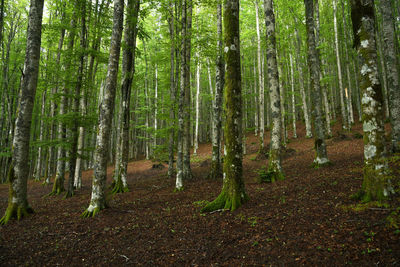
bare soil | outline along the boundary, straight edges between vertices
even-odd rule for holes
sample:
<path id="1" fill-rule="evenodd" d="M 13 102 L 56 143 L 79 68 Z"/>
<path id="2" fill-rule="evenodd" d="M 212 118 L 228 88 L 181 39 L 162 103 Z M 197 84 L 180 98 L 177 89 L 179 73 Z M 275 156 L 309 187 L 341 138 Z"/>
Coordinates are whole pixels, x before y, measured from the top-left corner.
<path id="1" fill-rule="evenodd" d="M 166 178 L 167 168 L 152 168 L 154 162 L 144 160 L 131 162 L 128 168 L 128 181 L 131 192 L 108 197 L 109 207 L 94 218 L 81 219 L 80 215 L 88 205 L 90 199 L 92 171 L 84 172 L 82 189 L 72 198 L 63 201 L 62 196 L 42 198 L 52 189 L 30 180 L 28 186 L 30 204 L 35 210 L 34 214 L 20 221 L 10 221 L 8 225 L 0 227 L 0 266 L 121 266 L 125 265 L 144 266 L 293 266 L 303 265 L 324 266 L 400 266 L 400 230 L 389 226 L 387 218 L 395 207 L 399 207 L 399 199 L 395 198 L 388 207 L 369 206 L 358 211 L 352 207 L 363 207 L 349 197 L 362 187 L 363 141 L 356 138 L 355 133 L 363 133 L 360 125 L 354 126 L 351 133 L 340 133 L 338 124 L 333 130 L 335 136 L 327 141 L 328 156 L 333 165 L 317 169 L 310 167 L 314 158 L 313 139 L 304 139 L 305 128 L 298 124 L 298 139 L 291 138 L 283 157 L 283 164 L 286 180 L 271 184 L 257 184 L 258 172 L 268 161 L 257 155 L 259 139 L 250 133 L 247 138 L 247 153 L 244 157 L 244 179 L 250 200 L 236 211 L 205 214 L 198 212 L 206 201 L 211 201 L 219 194 L 222 182 L 207 179 L 210 164 L 211 150 L 209 143 L 201 145 L 197 156 L 192 157 L 193 180 L 183 182 L 185 191 L 174 193 L 174 180 Z M 0 214 L 7 208 L 8 185 L 0 185 Z M 111 167 L 108 179 L 111 184 Z M 270 142 L 267 134 L 266 145 Z"/>

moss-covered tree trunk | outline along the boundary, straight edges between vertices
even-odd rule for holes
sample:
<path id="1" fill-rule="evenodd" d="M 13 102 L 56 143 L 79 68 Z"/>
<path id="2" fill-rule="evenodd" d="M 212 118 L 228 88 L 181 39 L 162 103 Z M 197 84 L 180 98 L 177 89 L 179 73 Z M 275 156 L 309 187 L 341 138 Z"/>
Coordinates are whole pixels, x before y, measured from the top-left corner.
<path id="1" fill-rule="evenodd" d="M 222 26 L 222 5 L 220 0 L 217 7 L 217 32 L 218 36 L 217 47 L 216 72 L 216 82 L 215 99 L 213 102 L 214 106 L 213 107 L 212 140 L 212 158 L 211 165 L 210 178 L 213 179 L 222 178 L 223 170 L 221 158 L 221 149 L 222 127 L 222 103 L 224 83 L 225 66 L 224 62 L 223 49 Z"/>
<path id="2" fill-rule="evenodd" d="M 221 209 L 235 210 L 241 206 L 248 198 L 246 193 L 243 179 L 242 160 L 242 142 L 241 138 L 242 124 L 241 74 L 240 63 L 239 15 L 239 0 L 225 0 L 224 11 L 224 48 L 226 65 L 225 88 L 224 92 L 226 121 L 225 128 L 225 150 L 223 182 L 222 192 L 217 198 L 202 209 L 202 212 L 208 212 Z"/>
<path id="3" fill-rule="evenodd" d="M 274 182 L 278 180 L 283 180 L 284 178 L 281 165 L 281 122 L 281 111 L 280 96 L 279 79 L 276 49 L 275 24 L 275 17 L 273 7 L 273 0 L 264 0 L 264 7 L 266 30 L 267 52 L 267 68 L 268 82 L 272 120 L 272 126 L 270 146 L 269 160 L 267 173 L 267 177 L 264 178 L 269 181 Z"/>
<path id="4" fill-rule="evenodd" d="M 12 217 L 16 217 L 18 220 L 34 211 L 29 205 L 27 197 L 27 182 L 29 170 L 29 156 L 30 134 L 32 114 L 38 79 L 41 39 L 41 32 L 44 0 L 31 0 L 28 21 L 27 42 L 24 67 L 21 82 L 20 95 L 14 133 L 12 156 L 12 163 L 9 172 L 8 178 L 10 183 L 8 205 L 5 214 L 0 220 L 0 224 L 6 224 Z"/>
<path id="5" fill-rule="evenodd" d="M 115 172 L 114 177 L 114 187 L 112 191 L 114 194 L 117 193 L 128 192 L 129 190 L 127 182 L 127 171 L 129 156 L 129 137 L 130 105 L 131 91 L 134 73 L 136 41 L 137 32 L 136 27 L 138 18 L 140 2 L 139 0 L 129 0 L 127 7 L 127 15 L 125 24 L 124 41 L 123 51 L 122 74 L 123 79 L 121 86 L 121 104 L 119 114 L 119 120 L 118 133 L 119 135 L 117 147 Z"/>
<path id="6" fill-rule="evenodd" d="M 327 155 L 325 140 L 325 131 L 322 116 L 321 90 L 319 78 L 320 74 L 320 62 L 315 42 L 314 10 L 313 5 L 313 0 L 304 0 L 305 4 L 306 20 L 307 35 L 308 53 L 308 62 L 310 71 L 311 89 L 313 98 L 314 106 L 314 127 L 315 131 L 314 136 L 315 140 L 314 142 L 316 154 L 316 157 L 314 161 L 315 166 L 321 166 L 329 163 Z"/>
<path id="7" fill-rule="evenodd" d="M 89 206 L 82 215 L 82 217 L 91 217 L 106 207 L 105 190 L 107 175 L 107 158 L 109 146 L 109 139 L 111 131 L 111 124 L 113 116 L 118 72 L 119 59 L 123 26 L 124 6 L 124 0 L 116 0 L 114 3 L 114 8 L 113 25 L 107 75 L 105 85 L 105 93 L 100 105 L 99 116 L 99 123 L 97 132 L 96 145 L 94 159 L 94 175 L 92 185 L 92 192 Z"/>
<path id="8" fill-rule="evenodd" d="M 383 103 L 382 91 L 377 68 L 378 65 L 377 58 L 375 32 L 375 13 L 373 0 L 352 0 L 351 4 L 354 39 L 354 46 L 356 47 L 361 59 L 360 82 L 360 86 L 362 97 L 362 101 L 364 141 L 364 178 L 361 193 L 359 197 L 366 202 L 373 200 L 383 200 L 394 193 L 392 186 L 385 172 L 387 167 L 384 161 L 385 151 Z"/>
<path id="9" fill-rule="evenodd" d="M 386 66 L 386 73 L 388 89 L 389 99 L 390 119 L 392 131 L 392 151 L 395 153 L 400 153 L 400 100 L 399 67 L 398 53 L 399 55 L 398 43 L 394 25 L 395 20 L 393 13 L 394 6 L 392 1 L 388 0 L 386 1 L 380 0 L 380 8 L 383 20 L 382 27 L 382 31 L 384 39 L 383 44 L 384 55 Z"/>

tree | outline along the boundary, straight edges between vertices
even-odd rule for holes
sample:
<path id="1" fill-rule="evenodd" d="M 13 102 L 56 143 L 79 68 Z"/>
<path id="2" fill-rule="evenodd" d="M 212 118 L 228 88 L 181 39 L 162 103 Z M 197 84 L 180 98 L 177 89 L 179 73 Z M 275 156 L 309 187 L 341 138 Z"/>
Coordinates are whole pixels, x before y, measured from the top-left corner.
<path id="1" fill-rule="evenodd" d="M 225 128 L 225 150 L 223 182 L 222 190 L 219 196 L 213 201 L 204 207 L 200 212 L 209 212 L 220 209 L 235 210 L 248 200 L 244 184 L 242 171 L 242 139 L 240 138 L 242 129 L 241 71 L 240 58 L 239 18 L 239 0 L 225 0 L 224 11 L 224 47 L 226 67 L 225 85 L 224 92 L 226 121 Z"/>
<path id="2" fill-rule="evenodd" d="M 91 217 L 96 215 L 102 209 L 106 208 L 105 189 L 107 174 L 107 165 L 108 145 L 111 129 L 111 121 L 113 116 L 118 70 L 122 34 L 123 26 L 124 0 L 116 0 L 114 3 L 114 13 L 112 34 L 110 50 L 104 96 L 101 103 L 99 115 L 99 123 L 97 133 L 95 154 L 94 157 L 94 175 L 92 185 L 92 191 L 91 200 L 89 206 L 82 215 L 82 217 Z"/>
<path id="3" fill-rule="evenodd" d="M 386 66 L 386 70 L 387 85 L 389 97 L 390 120 L 392 131 L 392 152 L 396 153 L 400 153 L 400 92 L 399 75 L 398 44 L 394 25 L 393 6 L 393 1 L 387 0 L 388 1 L 380 0 L 380 8 L 383 20 L 382 29 L 383 37 L 384 55 Z"/>
<path id="4" fill-rule="evenodd" d="M 41 39 L 42 21 L 44 0 L 31 0 L 28 23 L 27 38 L 27 42 L 24 67 L 21 83 L 20 96 L 18 106 L 18 110 L 14 133 L 12 157 L 12 164 L 9 171 L 8 178 L 10 184 L 8 206 L 4 215 L 0 221 L 0 224 L 6 224 L 14 216 L 19 220 L 33 211 L 28 202 L 27 195 L 27 181 L 29 170 L 29 157 L 30 135 L 32 113 L 36 91 L 39 71 L 39 66 Z"/>
<path id="5" fill-rule="evenodd" d="M 312 91 L 314 106 L 314 124 L 315 131 L 314 136 L 315 140 L 314 142 L 314 146 L 316 153 L 316 158 L 313 163 L 317 166 L 321 166 L 329 163 L 327 155 L 325 140 L 325 134 L 323 122 L 322 118 L 321 103 L 321 91 L 319 78 L 320 72 L 320 61 L 318 56 L 317 49 L 315 43 L 315 33 L 313 0 L 304 0 L 305 4 L 306 20 L 307 35 L 308 53 L 308 61 L 310 72 L 311 87 Z"/>
<path id="6" fill-rule="evenodd" d="M 351 0 L 351 14 L 353 26 L 354 40 L 354 44 L 361 59 L 360 82 L 360 87 L 362 95 L 362 102 L 364 141 L 364 174 L 362 188 L 357 197 L 366 202 L 373 200 L 383 200 L 395 193 L 386 174 L 387 167 L 384 159 L 385 153 L 385 136 L 382 91 L 377 69 L 378 64 L 377 59 L 375 31 L 375 13 L 373 0 Z"/>
<path id="7" fill-rule="evenodd" d="M 276 50 L 275 23 L 275 18 L 273 6 L 273 0 L 264 0 L 264 7 L 266 30 L 267 52 L 267 70 L 269 86 L 270 104 L 272 112 L 272 126 L 270 146 L 269 160 L 266 180 L 273 182 L 284 179 L 281 164 L 281 113 L 279 81 L 278 68 Z"/>
<path id="8" fill-rule="evenodd" d="M 138 17 L 140 4 L 140 0 L 129 0 L 127 7 L 127 15 L 125 25 L 122 70 L 121 99 L 119 114 L 119 128 L 118 126 L 119 141 L 117 144 L 117 149 L 116 164 L 114 178 L 115 185 L 112 191 L 114 193 L 128 192 L 129 190 L 127 183 L 127 168 L 129 157 L 129 134 L 130 112 L 130 104 L 132 83 L 135 69 L 135 52 L 136 48 L 137 26 Z"/>
<path id="9" fill-rule="evenodd" d="M 222 44 L 223 46 L 222 33 L 222 5 L 220 0 L 217 7 L 217 33 L 218 37 L 217 46 L 216 71 L 216 83 L 215 98 L 213 102 L 213 111 L 212 136 L 212 160 L 211 165 L 210 178 L 215 179 L 222 176 L 223 172 L 221 164 L 221 149 L 222 127 L 222 118 L 221 116 L 223 95 L 225 67 L 223 55 L 223 51 Z"/>

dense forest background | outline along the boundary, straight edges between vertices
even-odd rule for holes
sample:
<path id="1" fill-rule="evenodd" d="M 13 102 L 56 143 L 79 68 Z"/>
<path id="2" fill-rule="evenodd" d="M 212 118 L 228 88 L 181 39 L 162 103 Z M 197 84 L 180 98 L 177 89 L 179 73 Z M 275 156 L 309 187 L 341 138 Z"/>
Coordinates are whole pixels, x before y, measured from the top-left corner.
<path id="1" fill-rule="evenodd" d="M 29 138 L 28 177 L 54 186 L 50 195 L 66 192 L 66 197 L 72 196 L 75 189 L 81 188 L 81 172 L 95 167 L 95 178 L 105 174 L 103 164 L 116 165 L 113 193 L 129 191 L 125 176 L 127 160 L 144 158 L 169 164 L 168 177 L 177 176 L 176 190 L 183 189 L 182 178 L 190 178 L 190 148 L 196 156 L 199 143 L 211 142 L 217 147 L 219 163 L 223 134 L 221 130 L 227 110 L 222 111 L 223 102 L 221 90 L 221 59 L 223 34 L 222 30 L 221 3 L 217 1 L 129 1 L 125 3 L 106 0 L 87 1 L 83 0 L 67 1 L 45 1 L 41 31 L 40 57 L 37 88 L 31 96 L 34 102 Z M 354 39 L 351 7 L 349 1 L 331 0 L 314 1 L 311 5 L 314 36 L 318 55 L 319 72 L 313 77 L 315 70 L 307 54 L 310 46 L 306 28 L 306 11 L 304 2 L 277 0 L 269 12 L 264 2 L 242 0 L 240 4 L 240 17 L 241 129 L 237 137 L 245 141 L 246 133 L 252 132 L 259 137 L 259 153 L 269 153 L 264 132 L 273 129 L 275 97 L 279 97 L 280 146 L 285 147 L 290 138 L 298 138 L 296 125 L 300 122 L 305 124 L 307 138 L 316 137 L 316 148 L 323 130 L 322 139 L 333 137 L 332 126 L 340 123 L 345 132 L 362 119 L 363 86 L 358 74 L 363 72 L 362 60 L 355 48 L 360 45 Z M 29 1 L 9 1 L 1 0 L 1 15 L 0 136 L 0 180 L 5 183 L 13 168 L 12 153 L 19 102 L 24 101 L 21 91 L 26 74 L 24 64 L 28 42 Z M 400 5 L 398 1 L 374 1 L 374 31 L 377 57 L 376 66 L 381 83 L 382 109 L 386 122 L 391 122 L 391 150 L 398 153 L 398 106 L 398 52 L 400 24 Z M 276 96 L 271 88 L 273 77 L 269 75 L 268 51 L 275 51 L 280 92 Z M 268 32 L 270 12 L 275 15 L 272 44 Z M 328 162 L 317 148 L 317 159 L 313 162 L 321 165 Z M 222 176 L 222 167 L 213 165 L 211 175 Z M 319 95 L 313 100 L 317 78 L 320 84 Z M 174 168 L 174 159 L 177 152 L 177 172 Z M 67 189 L 63 183 L 69 173 Z"/>

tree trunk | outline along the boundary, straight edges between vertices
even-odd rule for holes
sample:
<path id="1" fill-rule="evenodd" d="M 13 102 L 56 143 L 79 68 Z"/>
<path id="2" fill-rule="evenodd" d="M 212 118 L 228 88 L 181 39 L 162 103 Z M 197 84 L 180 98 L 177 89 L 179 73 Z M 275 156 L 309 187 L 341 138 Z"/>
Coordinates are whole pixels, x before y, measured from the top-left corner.
<path id="1" fill-rule="evenodd" d="M 344 96 L 344 91 L 342 77 L 341 63 L 339 47 L 338 33 L 337 20 L 337 0 L 333 0 L 334 25 L 335 43 L 336 60 L 337 64 L 337 70 L 339 85 L 340 105 L 341 109 L 342 119 L 342 128 L 346 130 L 349 129 L 349 125 L 347 111 Z"/>
<path id="2" fill-rule="evenodd" d="M 378 64 L 377 59 L 375 32 L 375 13 L 373 0 L 352 0 L 351 4 L 354 39 L 354 45 L 361 58 L 360 85 L 362 96 L 364 143 L 364 177 L 362 189 L 357 196 L 365 202 L 375 200 L 380 201 L 385 199 L 394 193 L 389 179 L 386 173 L 387 165 L 384 158 L 385 154 L 385 136 L 383 112 L 383 106 L 381 86 L 377 69 Z"/>
<path id="3" fill-rule="evenodd" d="M 299 73 L 300 91 L 302 99 L 302 105 L 305 123 L 306 129 L 306 138 L 311 138 L 312 136 L 312 129 L 311 125 L 309 109 L 308 107 L 306 94 L 304 86 L 304 80 L 303 69 L 301 61 L 301 42 L 300 35 L 299 35 L 297 27 L 295 28 L 296 42 L 297 66 Z M 297 19 L 295 16 L 295 22 L 297 25 Z"/>
<path id="4" fill-rule="evenodd" d="M 38 78 L 40 53 L 43 8 L 44 0 L 31 0 L 28 22 L 27 39 L 26 53 L 25 57 L 24 70 L 21 82 L 20 96 L 18 106 L 18 111 L 15 125 L 12 156 L 12 164 L 9 173 L 9 183 L 10 181 L 8 206 L 4 215 L 0 222 L 0 224 L 5 224 L 13 217 L 17 217 L 18 220 L 34 211 L 29 205 L 27 197 L 27 181 L 29 169 L 29 156 L 30 134 L 32 114 Z"/>
<path id="5" fill-rule="evenodd" d="M 91 217 L 106 207 L 105 190 L 107 175 L 107 165 L 108 141 L 110 136 L 112 119 L 114 110 L 115 94 L 117 83 L 118 68 L 120 52 L 122 32 L 123 28 L 124 2 L 123 0 L 116 0 L 114 3 L 114 16 L 109 59 L 108 64 L 108 68 L 105 87 L 105 94 L 100 108 L 99 117 L 99 124 L 97 132 L 96 146 L 94 160 L 95 158 L 94 174 L 92 186 L 92 194 L 90 204 L 86 211 L 82 215 L 82 217 Z"/>
<path id="6" fill-rule="evenodd" d="M 293 138 L 297 138 L 296 121 L 296 106 L 295 97 L 294 80 L 293 61 L 292 55 L 290 54 L 289 53 L 290 61 L 290 67 L 291 85 L 291 98 L 292 106 L 291 104 L 292 110 L 292 118 L 293 134 Z"/>
<path id="7" fill-rule="evenodd" d="M 47 196 L 58 195 L 65 191 L 64 184 L 65 179 L 66 159 L 66 150 L 64 146 L 67 136 L 65 119 L 63 118 L 67 111 L 68 101 L 67 95 L 69 94 L 68 86 L 66 82 L 64 82 L 60 103 L 59 110 L 60 120 L 58 124 L 58 141 L 60 144 L 57 151 L 57 160 L 56 175 L 52 190 Z M 75 38 L 75 33 L 73 29 L 76 27 L 75 14 L 74 14 L 71 20 L 70 27 L 71 30 L 69 34 L 68 50 L 71 56 L 67 59 L 66 67 L 65 67 L 67 75 L 66 75 L 65 79 L 69 79 L 68 74 L 70 74 L 72 61 L 71 57 L 73 50 Z"/>
<path id="8" fill-rule="evenodd" d="M 213 102 L 213 108 L 214 114 L 213 118 L 212 141 L 212 156 L 210 176 L 211 179 L 217 179 L 222 177 L 223 173 L 223 169 L 221 159 L 221 150 L 222 128 L 222 110 L 223 92 L 225 80 L 225 67 L 223 51 L 222 19 L 222 5 L 220 0 L 217 7 L 217 33 L 218 37 L 217 46 L 216 71 L 215 98 Z"/>
<path id="9" fill-rule="evenodd" d="M 41 113 L 39 135 L 39 141 L 42 142 L 44 141 L 44 122 L 45 110 L 46 104 L 45 106 L 46 100 L 46 91 L 44 91 L 42 95 L 42 102 Z M 42 159 L 43 155 L 42 154 L 43 150 L 42 148 L 42 144 L 40 144 L 38 150 L 38 154 L 36 163 L 37 163 L 36 169 L 35 180 L 38 181 L 41 179 L 42 175 L 42 167 L 43 163 Z"/>
<path id="10" fill-rule="evenodd" d="M 175 75 L 175 55 L 176 51 L 175 46 L 176 46 L 175 33 L 175 17 L 170 17 L 168 21 L 169 23 L 169 30 L 171 42 L 170 55 L 170 99 L 171 105 L 169 114 L 170 120 L 169 144 L 168 151 L 169 149 L 168 175 L 169 178 L 172 178 L 174 173 L 174 150 L 175 128 L 175 106 L 176 98 Z M 175 3 L 172 1 L 169 3 L 175 7 Z M 171 10 L 171 14 L 173 14 L 173 10 Z"/>
<path id="11" fill-rule="evenodd" d="M 393 1 L 380 1 L 380 8 L 382 15 L 383 22 L 382 29 L 384 40 L 383 42 L 384 46 L 384 54 L 387 72 L 386 73 L 387 77 L 388 93 L 389 97 L 390 119 L 392 131 L 391 137 L 392 139 L 392 152 L 396 153 L 400 153 L 400 94 L 399 75 L 398 44 L 394 25 L 393 4 L 392 6 Z"/>
<path id="12" fill-rule="evenodd" d="M 127 171 L 129 156 L 129 139 L 130 107 L 131 91 L 135 69 L 135 57 L 137 30 L 136 28 L 137 24 L 140 4 L 140 0 L 129 0 L 127 7 L 127 15 L 125 23 L 123 54 L 122 70 L 121 99 L 119 114 L 119 123 L 118 130 L 119 140 L 117 147 L 115 170 L 114 179 L 114 187 L 112 191 L 113 194 L 127 192 L 129 191 L 127 180 Z"/>
<path id="13" fill-rule="evenodd" d="M 320 74 L 320 61 L 318 56 L 317 49 L 315 43 L 315 35 L 313 0 L 304 0 L 305 4 L 306 18 L 307 38 L 308 50 L 308 62 L 310 71 L 311 85 L 312 93 L 314 101 L 314 111 L 315 131 L 314 136 L 315 140 L 314 144 L 316 152 L 316 158 L 313 163 L 317 166 L 321 166 L 329 163 L 327 156 L 326 146 L 325 141 L 325 135 L 324 126 L 322 118 L 321 99 L 321 91 L 319 78 Z"/>
<path id="14" fill-rule="evenodd" d="M 262 67 L 261 50 L 261 40 L 260 36 L 259 17 L 259 13 L 258 0 L 255 1 L 256 22 L 257 44 L 257 66 L 258 70 L 259 92 L 259 121 L 260 143 L 260 151 L 263 151 L 264 145 L 265 120 L 264 113 L 264 84 Z"/>
<path id="15" fill-rule="evenodd" d="M 194 146 L 194 150 L 193 154 L 196 155 L 197 155 L 199 133 L 199 129 L 200 105 L 200 75 L 201 69 L 200 58 L 198 54 L 197 55 L 197 59 L 198 59 L 196 71 L 196 101 L 195 106 L 196 112 L 195 123 L 195 127 Z"/>
<path id="16" fill-rule="evenodd" d="M 271 112 L 272 116 L 272 127 L 268 168 L 266 177 L 262 177 L 262 180 L 270 181 L 273 182 L 284 179 L 281 164 L 281 120 L 280 94 L 279 81 L 278 65 L 277 61 L 276 46 L 275 19 L 273 4 L 273 0 L 264 0 L 264 7 L 266 30 L 267 56 L 267 71 L 268 77 Z M 293 76 L 293 65 L 291 63 L 292 77 L 292 90 L 294 89 L 293 84 L 294 83 Z M 295 113 L 293 109 L 294 134 L 296 130 L 295 125 Z M 290 59 L 292 63 L 292 58 L 290 54 Z"/>
<path id="17" fill-rule="evenodd" d="M 242 146 L 240 137 L 242 132 L 241 85 L 240 52 L 239 27 L 239 0 L 226 0 L 224 8 L 224 29 L 225 43 L 224 47 L 226 66 L 226 75 L 225 92 L 224 96 L 225 100 L 225 113 L 226 117 L 225 132 L 225 150 L 223 182 L 223 186 L 222 191 L 217 198 L 202 209 L 201 212 L 209 212 L 220 209 L 234 210 L 240 207 L 243 203 L 247 201 L 248 197 L 246 193 L 243 179 L 242 160 Z"/>

